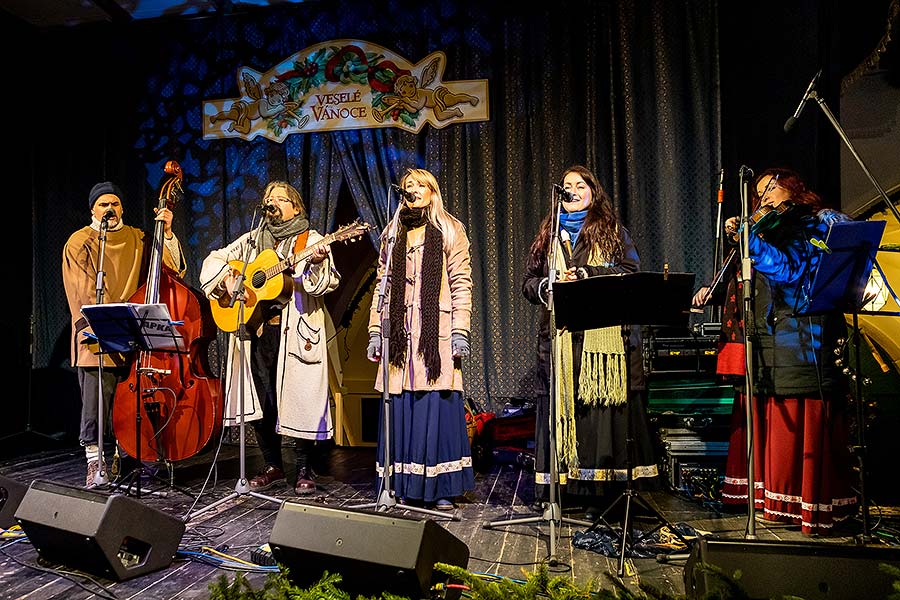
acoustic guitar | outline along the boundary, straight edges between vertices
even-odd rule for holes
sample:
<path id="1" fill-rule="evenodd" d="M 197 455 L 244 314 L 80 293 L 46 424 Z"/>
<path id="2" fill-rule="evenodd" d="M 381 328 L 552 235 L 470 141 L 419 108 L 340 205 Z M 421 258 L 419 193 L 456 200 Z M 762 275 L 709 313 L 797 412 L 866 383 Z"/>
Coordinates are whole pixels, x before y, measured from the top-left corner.
<path id="1" fill-rule="evenodd" d="M 229 261 L 229 265 L 236 275 L 245 272 L 244 289 L 244 321 L 250 331 L 255 331 L 268 311 L 259 309 L 275 305 L 282 306 L 290 299 L 293 289 L 293 283 L 291 270 L 295 265 L 311 256 L 316 249 L 340 241 L 355 241 L 373 227 L 367 223 L 358 221 L 346 225 L 299 251 L 283 259 L 272 249 L 263 250 L 244 270 L 245 263 L 238 260 Z M 232 302 L 231 295 L 226 293 L 215 299 L 211 299 L 211 308 L 214 321 L 222 331 L 230 333 L 239 330 L 241 314 L 239 298 Z"/>

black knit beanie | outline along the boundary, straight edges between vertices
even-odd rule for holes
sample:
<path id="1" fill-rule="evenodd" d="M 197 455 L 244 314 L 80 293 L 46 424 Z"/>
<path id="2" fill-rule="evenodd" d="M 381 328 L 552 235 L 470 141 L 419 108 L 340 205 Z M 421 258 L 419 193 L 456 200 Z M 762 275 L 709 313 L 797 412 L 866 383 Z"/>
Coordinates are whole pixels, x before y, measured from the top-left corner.
<path id="1" fill-rule="evenodd" d="M 108 181 L 102 182 L 95 184 L 89 193 L 89 209 L 93 210 L 94 205 L 99 197 L 105 194 L 115 194 L 121 201 L 123 198 L 122 193 L 119 187 L 113 183 Z"/>

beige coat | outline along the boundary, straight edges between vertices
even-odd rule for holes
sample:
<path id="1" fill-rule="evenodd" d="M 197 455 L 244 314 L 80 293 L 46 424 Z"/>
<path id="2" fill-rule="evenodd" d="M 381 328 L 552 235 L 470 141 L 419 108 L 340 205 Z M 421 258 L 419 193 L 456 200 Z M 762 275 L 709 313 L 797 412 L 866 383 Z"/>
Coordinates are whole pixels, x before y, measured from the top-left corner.
<path id="1" fill-rule="evenodd" d="M 329 366 L 335 370 L 337 378 L 341 379 L 340 362 L 335 360 L 334 326 L 322 296 L 338 287 L 340 276 L 330 256 L 316 265 L 307 259 L 294 266 L 292 297 L 281 311 L 281 339 L 276 377 L 278 412 L 277 430 L 280 434 L 302 439 L 328 439 L 333 437 L 334 429 L 329 399 Z M 239 424 L 242 413 L 245 421 L 261 419 L 263 414 L 250 369 L 250 341 L 244 341 L 243 354 L 238 336 L 233 333 L 229 335 L 228 360 L 226 371 L 226 425 Z M 243 261 L 255 231 L 243 235 L 226 247 L 211 252 L 204 261 L 200 273 L 201 288 L 207 296 L 213 293 L 226 274 L 230 261 Z M 296 235 L 281 242 L 275 250 L 281 258 L 292 254 Z M 310 230 L 307 248 L 323 238 L 319 233 Z M 250 251 L 248 263 L 253 263 L 257 255 L 255 248 Z"/>
<path id="2" fill-rule="evenodd" d="M 450 390 L 463 391 L 461 361 L 452 357 L 451 332 L 461 332 L 468 335 L 470 330 L 472 299 L 472 285 L 469 243 L 463 225 L 454 218 L 455 239 L 451 247 L 444 246 L 442 279 L 440 288 L 439 349 L 441 360 L 441 374 L 436 381 L 428 384 L 423 357 L 417 352 L 421 330 L 420 292 L 421 286 L 422 259 L 424 252 L 424 226 L 407 232 L 406 281 L 404 291 L 406 311 L 405 320 L 408 341 L 405 364 L 402 369 L 391 365 L 389 369 L 390 384 L 388 393 L 399 394 L 403 391 Z M 386 265 L 391 260 L 387 255 L 387 245 L 383 242 L 379 261 L 374 299 L 370 311 L 368 331 L 380 333 L 382 315 L 378 311 L 378 294 Z M 378 391 L 383 391 L 383 373 L 379 366 L 375 386 Z M 386 298 L 384 305 L 384 318 L 388 315 L 390 299 Z M 383 234 L 382 241 L 388 237 Z M 394 291 L 389 289 L 388 295 Z"/>
<path id="3" fill-rule="evenodd" d="M 74 232 L 64 246 L 62 260 L 62 277 L 71 316 L 71 332 L 70 345 L 71 365 L 81 367 L 99 367 L 99 346 L 95 343 L 84 343 L 88 338 L 84 333 L 92 333 L 87 321 L 81 313 L 81 306 L 96 304 L 97 273 L 99 269 L 100 231 L 89 225 Z M 144 282 L 145 250 L 151 240 L 142 230 L 124 224 L 120 229 L 108 231 L 103 260 L 104 282 L 103 304 L 127 302 Z M 174 236 L 163 245 L 163 263 L 183 278 L 186 270 L 182 261 L 177 265 L 171 249 L 179 256 L 183 256 L 178 240 Z M 106 354 L 104 361 L 104 366 L 123 365 L 128 358 L 117 354 Z"/>

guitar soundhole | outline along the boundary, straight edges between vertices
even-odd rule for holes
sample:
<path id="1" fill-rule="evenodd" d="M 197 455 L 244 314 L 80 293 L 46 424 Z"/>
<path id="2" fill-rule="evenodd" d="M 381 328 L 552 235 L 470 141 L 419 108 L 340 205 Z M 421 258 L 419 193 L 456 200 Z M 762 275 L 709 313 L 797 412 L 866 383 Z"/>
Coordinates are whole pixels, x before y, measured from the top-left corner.
<path id="1" fill-rule="evenodd" d="M 253 272 L 251 279 L 251 284 L 254 289 L 262 288 L 266 281 L 266 277 L 264 272 L 260 271 Z"/>

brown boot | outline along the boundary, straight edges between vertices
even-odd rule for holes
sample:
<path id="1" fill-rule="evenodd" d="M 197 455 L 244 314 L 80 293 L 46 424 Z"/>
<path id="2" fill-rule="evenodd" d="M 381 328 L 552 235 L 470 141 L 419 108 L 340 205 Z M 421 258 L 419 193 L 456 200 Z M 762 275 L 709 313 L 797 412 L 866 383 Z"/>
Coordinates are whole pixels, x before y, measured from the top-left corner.
<path id="1" fill-rule="evenodd" d="M 262 472 L 258 474 L 249 481 L 249 486 L 252 491 L 261 491 L 266 490 L 283 480 L 285 476 L 282 469 L 273 465 L 266 465 Z"/>
<path id="2" fill-rule="evenodd" d="M 93 460 L 87 462 L 87 471 L 85 483 L 85 489 L 92 489 L 98 486 L 96 478 L 100 471 L 100 465 L 99 460 Z"/>

